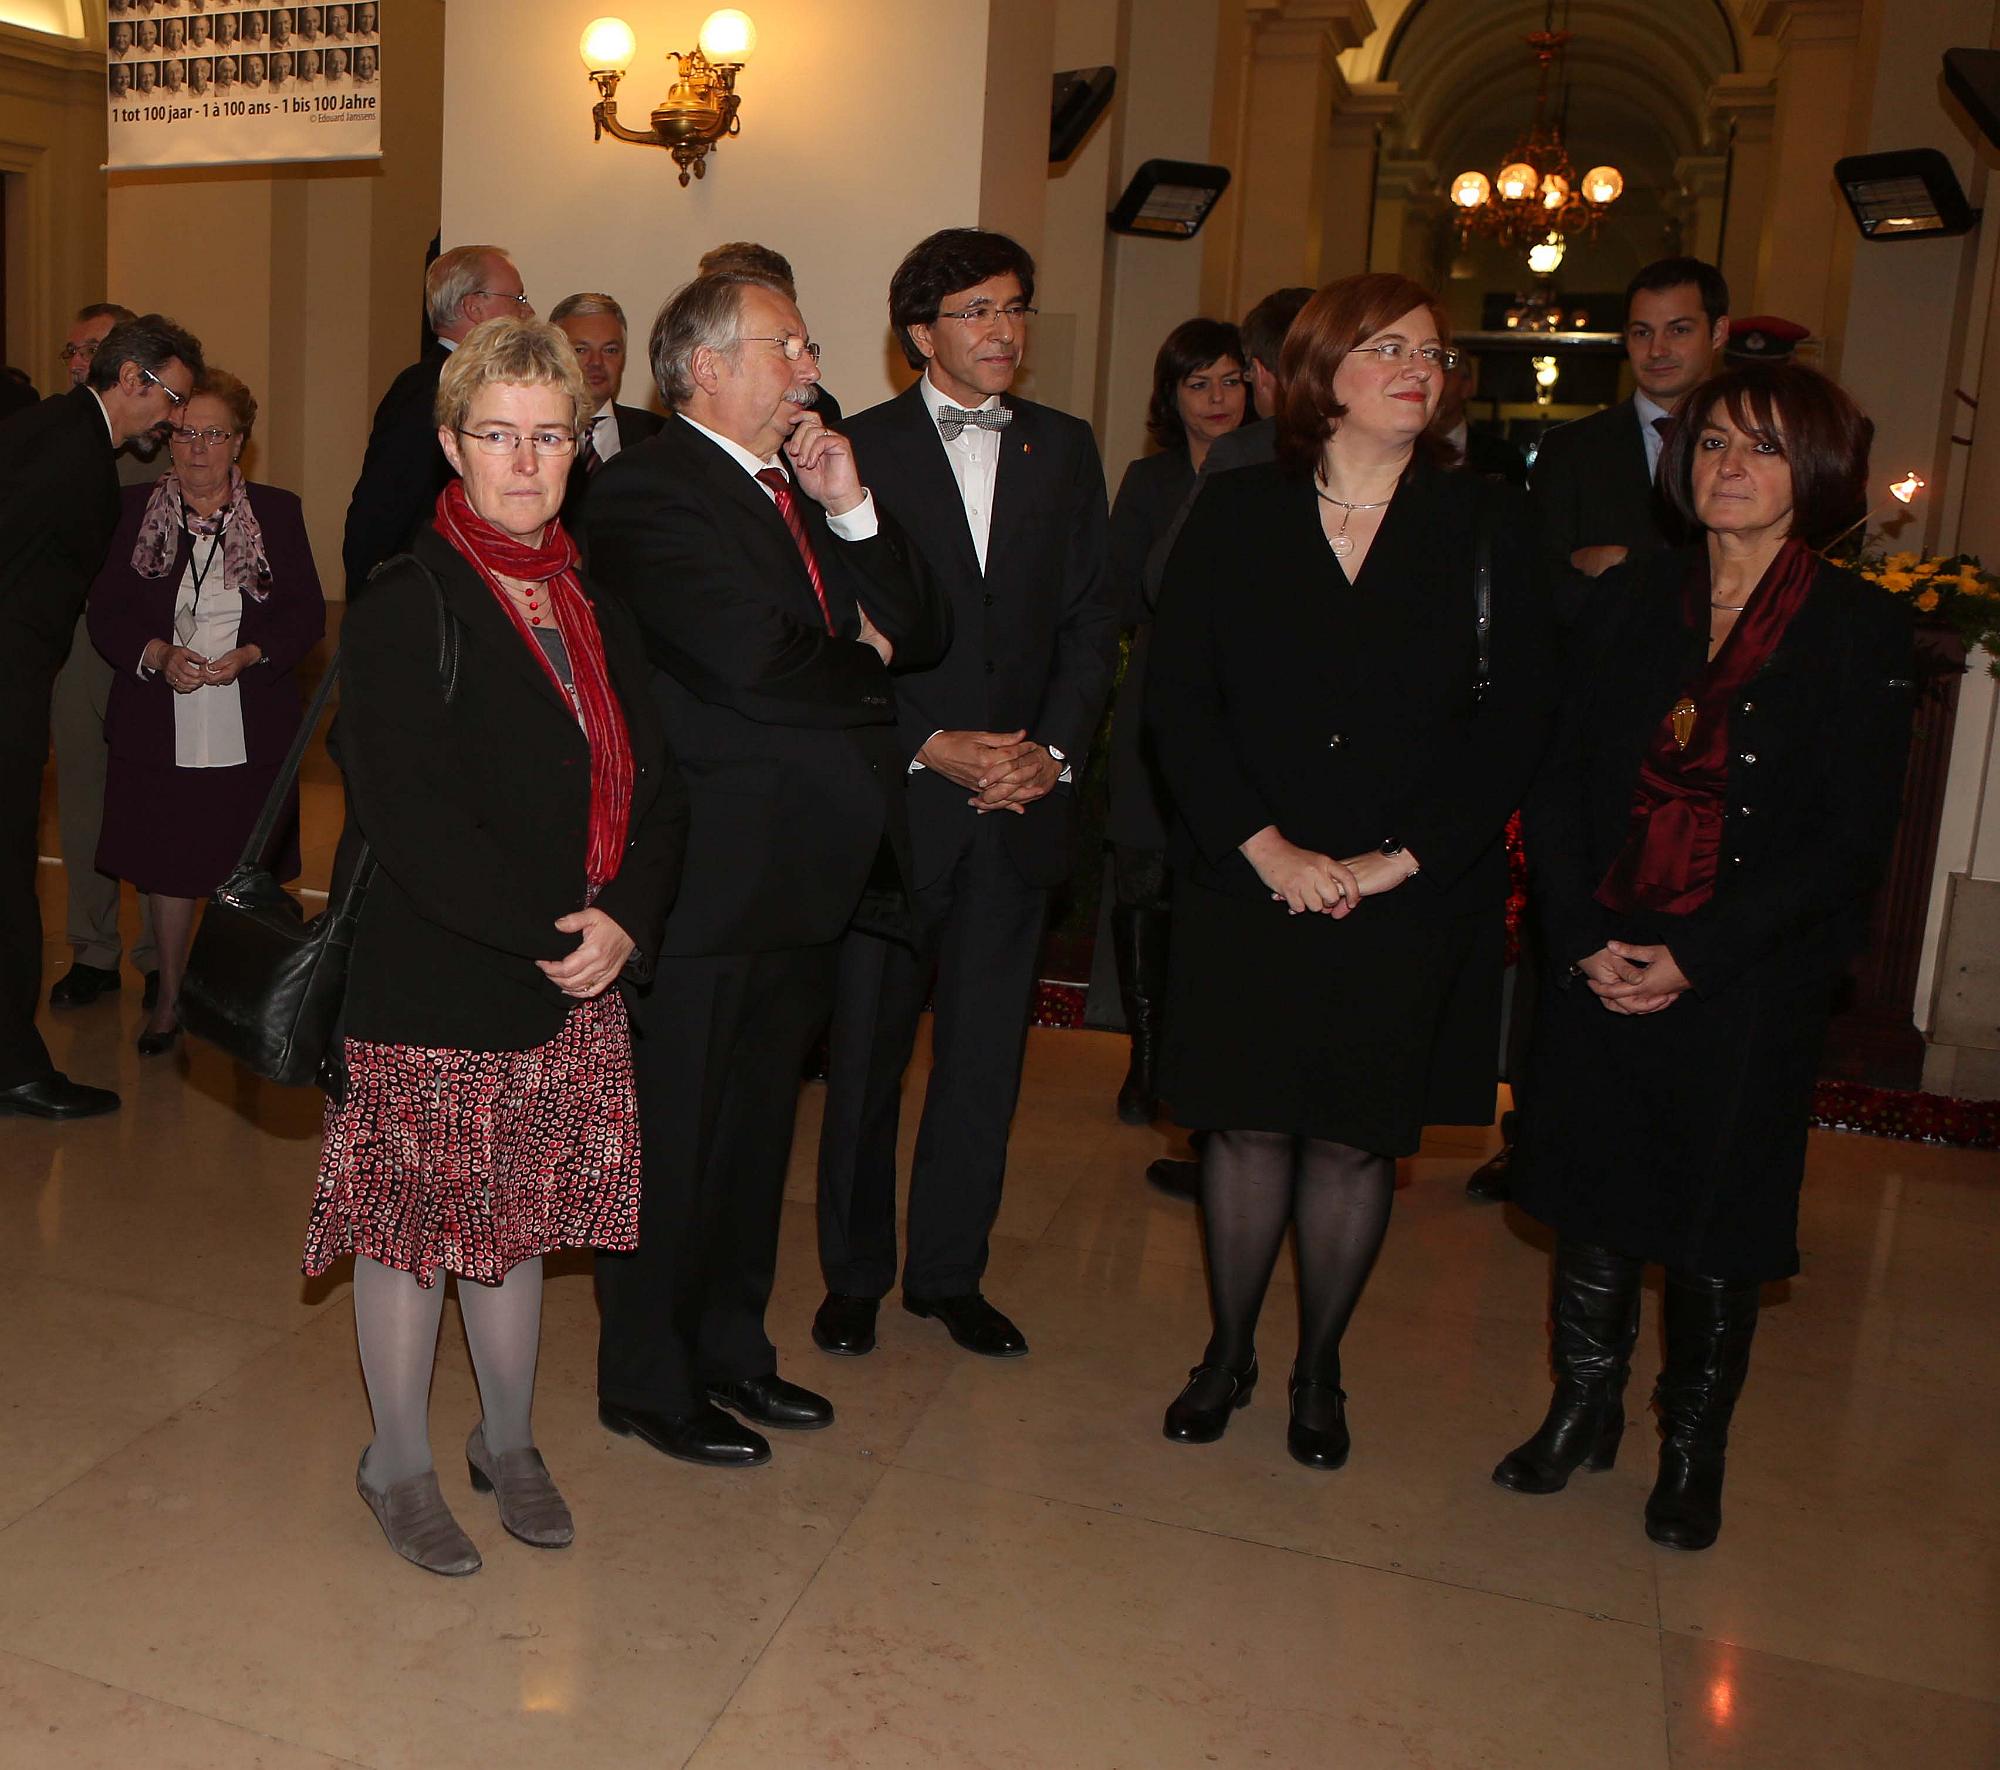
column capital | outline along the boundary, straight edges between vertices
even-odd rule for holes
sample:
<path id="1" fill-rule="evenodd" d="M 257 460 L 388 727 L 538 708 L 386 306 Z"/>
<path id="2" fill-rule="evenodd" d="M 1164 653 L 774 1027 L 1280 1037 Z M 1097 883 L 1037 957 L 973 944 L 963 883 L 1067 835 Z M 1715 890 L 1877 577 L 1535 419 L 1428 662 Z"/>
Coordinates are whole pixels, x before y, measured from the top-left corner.
<path id="1" fill-rule="evenodd" d="M 1774 80 L 1750 74 L 1734 73 L 1720 76 L 1708 90 L 1705 101 L 1705 120 L 1710 134 L 1723 144 L 1731 140 L 1753 142 L 1769 140 L 1775 116 L 1777 88 Z"/>
<path id="2" fill-rule="evenodd" d="M 1378 165 L 1376 184 L 1378 199 L 1398 200 L 1420 207 L 1447 205 L 1435 163 L 1422 158 L 1394 156 L 1385 152 Z"/>
<path id="3" fill-rule="evenodd" d="M 1674 162 L 1675 187 L 1690 200 L 1719 199 L 1726 189 L 1728 180 L 1728 163 L 1726 155 L 1685 155 Z"/>
<path id="4" fill-rule="evenodd" d="M 1347 50 L 1359 48 L 1376 27 L 1366 0 L 1251 0 L 1245 10 L 1251 33 L 1253 57 L 1290 59 L 1324 54 L 1330 59 Z"/>
<path id="5" fill-rule="evenodd" d="M 1332 107 L 1332 135 L 1337 144 L 1350 144 L 1364 140 L 1372 144 L 1386 125 L 1393 121 L 1400 109 L 1402 95 L 1397 82 L 1358 82 L 1351 85 L 1341 78 L 1335 90 Z"/>

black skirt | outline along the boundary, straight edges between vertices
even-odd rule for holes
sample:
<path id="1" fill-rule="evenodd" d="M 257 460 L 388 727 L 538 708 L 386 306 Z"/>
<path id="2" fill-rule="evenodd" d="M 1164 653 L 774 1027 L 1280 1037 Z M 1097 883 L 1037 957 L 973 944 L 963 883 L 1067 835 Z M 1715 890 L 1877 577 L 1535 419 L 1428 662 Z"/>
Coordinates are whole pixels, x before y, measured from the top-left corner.
<path id="1" fill-rule="evenodd" d="M 1525 1211 L 1571 1238 L 1661 1263 L 1677 1271 L 1736 1282 L 1778 1280 L 1798 1272 L 1797 1221 L 1813 1094 L 1835 983 L 1817 970 L 1806 978 L 1748 977 L 1707 1000 L 1690 990 L 1666 1010 L 1639 1018 L 1612 1013 L 1579 981 L 1547 979 L 1539 1001 L 1532 1066 L 1535 1084 L 1512 1174 L 1514 1199 Z"/>
<path id="2" fill-rule="evenodd" d="M 188 898 L 206 898 L 233 871 L 278 773 L 277 763 L 251 763 L 219 768 L 181 768 L 170 761 L 147 764 L 114 754 L 108 761 L 103 820 L 95 865 L 99 871 L 127 881 L 141 892 Z M 281 882 L 296 878 L 301 867 L 296 783 L 271 844 L 272 871 Z"/>
<path id="3" fill-rule="evenodd" d="M 1415 1153 L 1425 1125 L 1492 1123 L 1497 1078 L 1504 926 L 1501 908 L 1453 917 L 1428 912 L 1415 884 L 1370 900 L 1342 922 L 1320 915 L 1291 916 L 1282 904 L 1229 895 L 1178 878 L 1161 1086 L 1177 1123 L 1192 1129 L 1261 1129 L 1334 1141 L 1388 1156 Z"/>

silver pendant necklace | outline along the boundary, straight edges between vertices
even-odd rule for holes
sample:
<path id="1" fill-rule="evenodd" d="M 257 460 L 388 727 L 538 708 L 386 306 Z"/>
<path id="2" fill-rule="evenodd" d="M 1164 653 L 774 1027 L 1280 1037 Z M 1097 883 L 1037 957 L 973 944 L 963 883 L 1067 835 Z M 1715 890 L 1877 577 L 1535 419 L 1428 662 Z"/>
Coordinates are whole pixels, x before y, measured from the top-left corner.
<path id="1" fill-rule="evenodd" d="M 1343 509 L 1343 516 L 1339 530 L 1329 540 L 1329 546 L 1336 557 L 1343 559 L 1353 551 L 1355 544 L 1353 537 L 1347 532 L 1349 519 L 1353 512 L 1384 509 L 1391 500 L 1351 503 L 1337 498 L 1315 486 L 1316 494 L 1322 500 Z"/>

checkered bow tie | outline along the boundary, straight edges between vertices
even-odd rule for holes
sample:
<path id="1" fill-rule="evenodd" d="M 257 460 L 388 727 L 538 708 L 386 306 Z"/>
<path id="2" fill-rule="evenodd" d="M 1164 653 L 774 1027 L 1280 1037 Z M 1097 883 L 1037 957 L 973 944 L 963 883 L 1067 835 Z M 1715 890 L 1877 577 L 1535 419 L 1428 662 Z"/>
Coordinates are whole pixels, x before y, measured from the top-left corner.
<path id="1" fill-rule="evenodd" d="M 947 442 L 954 441 L 969 426 L 998 432 L 1010 424 L 1014 415 L 1010 408 L 1003 406 L 972 410 L 947 405 L 939 408 L 937 420 L 941 436 Z"/>

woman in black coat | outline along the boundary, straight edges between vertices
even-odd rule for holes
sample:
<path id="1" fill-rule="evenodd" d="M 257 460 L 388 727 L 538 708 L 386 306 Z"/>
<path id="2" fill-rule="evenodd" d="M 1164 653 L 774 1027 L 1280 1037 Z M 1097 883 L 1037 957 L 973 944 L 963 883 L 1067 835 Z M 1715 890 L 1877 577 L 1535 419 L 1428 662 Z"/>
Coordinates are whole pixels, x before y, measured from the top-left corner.
<path id="1" fill-rule="evenodd" d="M 159 988 L 137 1046 L 145 1056 L 168 1051 L 180 1036 L 177 1005 L 199 905 L 234 868 L 297 730 L 303 703 L 296 670 L 324 634 L 324 601 L 297 495 L 245 479 L 239 465 L 259 408 L 249 389 L 234 375 L 210 366 L 173 422 L 170 469 L 154 485 L 125 488 L 121 524 L 89 596 L 88 621 L 92 642 L 114 667 L 104 726 L 108 758 L 97 868 L 149 895 L 159 961 Z M 300 870 L 295 786 L 269 859 L 277 879 L 290 880 Z"/>
<path id="2" fill-rule="evenodd" d="M 1297 1224 L 1302 1338 L 1291 1386 L 1291 1454 L 1309 1467 L 1338 1468 L 1347 1453 L 1340 1341 L 1387 1227 L 1396 1157 L 1416 1151 L 1425 1122 L 1492 1122 L 1507 886 L 1502 834 L 1542 749 L 1549 723 L 1549 620 L 1532 576 L 1525 506 L 1513 489 L 1436 467 L 1421 449 L 1451 352 L 1442 313 L 1421 286 L 1379 273 L 1328 284 L 1303 310 L 1283 345 L 1276 463 L 1221 474 L 1196 502 L 1167 570 L 1151 648 L 1146 719 L 1174 806 L 1175 938 L 1161 1086 L 1178 1122 L 1203 1131 L 1201 1188 L 1214 1335 L 1164 1422 L 1167 1437 L 1198 1443 L 1216 1438 L 1257 1381 L 1253 1333 L 1287 1225 Z"/>
<path id="3" fill-rule="evenodd" d="M 1237 328 L 1226 322 L 1196 318 L 1175 327 L 1157 353 L 1146 428 L 1158 451 L 1129 465 L 1111 510 L 1108 559 L 1112 593 L 1131 639 L 1117 695 L 1110 738 L 1108 839 L 1113 849 L 1115 899 L 1111 926 L 1121 1000 L 1131 1044 L 1130 1063 L 1116 1101 L 1119 1118 L 1129 1124 L 1149 1124 L 1158 1111 L 1157 1054 L 1165 1003 L 1171 908 L 1166 799 L 1154 757 L 1143 741 L 1144 680 L 1152 614 L 1145 592 L 1146 563 L 1191 492 L 1214 440 L 1241 425 L 1246 403 L 1243 348 Z"/>
<path id="4" fill-rule="evenodd" d="M 1603 580 L 1575 644 L 1558 741 L 1527 810 L 1526 842 L 1551 962 L 1536 1026 L 1537 1111 L 1523 1144 L 1515 1201 L 1560 1232 L 1553 1287 L 1555 1395 L 1541 1430 L 1499 1464 L 1494 1480 L 1518 1492 L 1555 1492 L 1577 1467 L 1611 1468 L 1619 1445 L 1644 1262 L 1665 1265 L 1666 1363 L 1655 1392 L 1665 1438 L 1645 1526 L 1656 1543 L 1700 1550 L 1718 1535 L 1727 1427 L 1746 1373 L 1761 1284 L 1797 1273 L 1796 1226 L 1811 1097 L 1835 988 L 1865 933 L 1869 900 L 1893 841 L 1914 694 L 1909 618 L 1888 594 L 1813 553 L 1862 511 L 1870 426 L 1840 389 L 1803 366 L 1734 369 L 1690 393 L 1663 455 L 1659 483 L 1704 539 Z"/>
<path id="5" fill-rule="evenodd" d="M 447 1271 L 455 1276 L 483 1410 L 465 1449 L 475 1488 L 496 1492 L 503 1526 L 532 1545 L 555 1548 L 572 1540 L 571 1516 L 533 1444 L 531 1419 L 544 1253 L 563 1247 L 631 1250 L 637 1237 L 641 1150 L 623 986 L 647 975 L 678 882 L 687 804 L 652 707 L 643 645 L 623 605 L 591 596 L 557 516 L 580 423 L 592 406 L 570 341 L 546 323 L 498 318 L 473 329 L 447 363 L 436 394 L 440 443 L 457 472 L 411 552 L 385 564 L 346 622 L 337 748 L 354 820 L 375 856 L 353 947 L 344 1016 L 347 1090 L 330 1104 L 304 1270 L 354 1256 L 357 1336 L 376 1429 L 356 1481 L 395 1551 L 433 1573 L 470 1574 L 481 1559 L 444 1504 L 430 1456 L 427 1403 Z"/>

